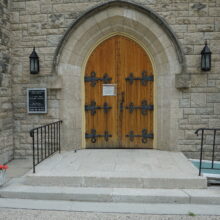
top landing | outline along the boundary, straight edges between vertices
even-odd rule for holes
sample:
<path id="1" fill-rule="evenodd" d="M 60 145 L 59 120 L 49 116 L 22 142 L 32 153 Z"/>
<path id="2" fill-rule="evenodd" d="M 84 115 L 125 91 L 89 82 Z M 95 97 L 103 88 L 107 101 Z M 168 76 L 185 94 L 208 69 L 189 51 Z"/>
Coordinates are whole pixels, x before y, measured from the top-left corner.
<path id="1" fill-rule="evenodd" d="M 72 151 L 68 151 L 57 154 L 50 158 L 44 161 L 36 167 L 36 174 L 33 174 L 32 171 L 28 172 L 26 176 L 32 183 L 39 184 L 43 184 L 45 179 L 45 184 L 59 185 L 59 178 L 62 179 L 62 185 L 68 178 L 68 185 L 91 187 L 115 187 L 150 188 L 189 188 L 187 189 L 204 188 L 208 187 L 206 178 L 198 176 L 198 171 L 182 153 L 178 152 L 173 152 L 153 150 L 136 150 L 132 149 L 118 150 L 106 150 L 80 150 L 75 153 Z"/>

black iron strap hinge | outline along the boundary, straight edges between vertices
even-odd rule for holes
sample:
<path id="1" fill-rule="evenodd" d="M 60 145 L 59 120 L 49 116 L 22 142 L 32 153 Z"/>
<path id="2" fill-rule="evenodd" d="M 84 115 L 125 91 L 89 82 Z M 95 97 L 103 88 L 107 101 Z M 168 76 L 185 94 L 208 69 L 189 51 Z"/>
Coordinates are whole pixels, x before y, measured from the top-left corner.
<path id="1" fill-rule="evenodd" d="M 152 105 L 148 105 L 147 100 L 143 100 L 141 103 L 141 106 L 133 106 L 135 105 L 131 102 L 128 107 L 127 105 L 126 108 L 127 110 L 128 108 L 130 113 L 131 113 L 136 109 L 141 109 L 141 113 L 144 115 L 146 115 L 148 110 L 153 110 L 154 108 L 154 106 Z"/>
<path id="2" fill-rule="evenodd" d="M 105 102 L 103 106 L 96 106 L 96 102 L 95 101 L 91 101 L 91 104 L 89 105 L 85 105 L 85 111 L 91 111 L 91 115 L 95 115 L 96 114 L 96 110 L 101 109 L 105 110 L 104 111 L 104 113 L 108 113 L 109 110 L 113 108 L 107 104 L 109 103 Z"/>
<path id="3" fill-rule="evenodd" d="M 129 139 L 130 141 L 134 141 L 134 138 L 137 137 L 142 137 L 142 143 L 147 143 L 147 140 L 148 138 L 153 139 L 153 135 L 152 133 L 148 134 L 147 131 L 147 129 L 143 129 L 142 132 L 142 134 L 141 135 L 137 134 L 134 134 L 134 131 L 131 130 L 128 135 L 125 136 L 130 138 Z"/>
<path id="4" fill-rule="evenodd" d="M 104 139 L 107 143 L 107 141 L 110 139 L 108 138 L 113 136 L 107 132 L 109 131 L 105 131 L 104 134 L 100 135 L 101 134 L 96 134 L 96 130 L 94 129 L 92 129 L 90 134 L 86 133 L 85 136 L 85 138 L 87 138 L 91 139 L 91 142 L 94 143 L 96 142 L 97 138 L 102 137 L 104 137 Z"/>
<path id="5" fill-rule="evenodd" d="M 134 74 L 132 73 L 130 73 L 128 77 L 125 78 L 126 81 L 129 81 L 130 84 L 133 84 L 134 80 L 140 80 L 142 84 L 143 85 L 147 85 L 147 82 L 150 81 L 154 81 L 154 77 L 153 75 L 149 76 L 147 76 L 147 71 L 143 71 L 142 73 L 142 77 L 134 77 Z"/>
<path id="6" fill-rule="evenodd" d="M 98 81 L 102 81 L 107 84 L 108 83 L 113 79 L 107 75 L 109 74 L 105 73 L 103 76 L 103 78 L 97 77 L 96 76 L 96 72 L 92 71 L 94 72 L 91 72 L 91 76 L 85 76 L 84 79 L 85 82 L 89 82 L 92 84 L 90 85 L 94 87 Z"/>

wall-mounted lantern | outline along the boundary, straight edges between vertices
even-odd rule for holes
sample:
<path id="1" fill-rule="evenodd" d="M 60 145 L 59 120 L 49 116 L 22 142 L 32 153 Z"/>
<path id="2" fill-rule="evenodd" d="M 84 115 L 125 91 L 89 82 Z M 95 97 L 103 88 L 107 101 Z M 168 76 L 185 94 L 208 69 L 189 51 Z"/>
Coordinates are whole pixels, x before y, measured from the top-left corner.
<path id="1" fill-rule="evenodd" d="M 36 52 L 35 51 L 35 47 L 34 47 L 32 52 L 30 56 L 29 55 L 30 63 L 30 73 L 33 74 L 38 74 L 40 69 L 39 62 L 39 58 Z"/>
<path id="2" fill-rule="evenodd" d="M 206 71 L 210 71 L 211 69 L 211 55 L 212 53 L 207 45 L 207 41 L 205 41 L 205 45 L 202 51 L 201 52 L 201 70 Z"/>

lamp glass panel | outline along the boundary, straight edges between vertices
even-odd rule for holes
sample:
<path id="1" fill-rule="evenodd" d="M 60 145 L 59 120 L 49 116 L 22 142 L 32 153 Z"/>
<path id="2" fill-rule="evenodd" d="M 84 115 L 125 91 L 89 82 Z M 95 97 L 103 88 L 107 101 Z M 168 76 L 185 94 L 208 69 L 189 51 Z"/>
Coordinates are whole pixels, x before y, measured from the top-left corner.
<path id="1" fill-rule="evenodd" d="M 205 55 L 205 65 L 206 69 L 210 69 L 210 56 L 209 55 Z"/>
<path id="2" fill-rule="evenodd" d="M 35 60 L 34 59 L 30 59 L 30 70 L 31 72 L 35 72 Z"/>
<path id="3" fill-rule="evenodd" d="M 201 64 L 202 69 L 205 69 L 206 67 L 206 60 L 205 55 L 202 55 Z"/>

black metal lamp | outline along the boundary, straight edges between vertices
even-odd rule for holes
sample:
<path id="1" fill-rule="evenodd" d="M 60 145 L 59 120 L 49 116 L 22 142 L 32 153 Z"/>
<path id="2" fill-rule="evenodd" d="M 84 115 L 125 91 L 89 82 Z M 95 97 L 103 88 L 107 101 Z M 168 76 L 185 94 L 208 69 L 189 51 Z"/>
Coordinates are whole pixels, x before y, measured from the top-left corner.
<path id="1" fill-rule="evenodd" d="M 30 56 L 29 55 L 30 63 L 30 73 L 33 74 L 38 74 L 40 69 L 39 62 L 39 58 L 35 50 L 35 47 L 34 47 L 32 52 Z"/>
<path id="2" fill-rule="evenodd" d="M 205 45 L 202 51 L 201 52 L 201 70 L 206 71 L 210 71 L 211 69 L 211 55 L 212 53 L 207 45 L 207 41 L 205 41 Z"/>

